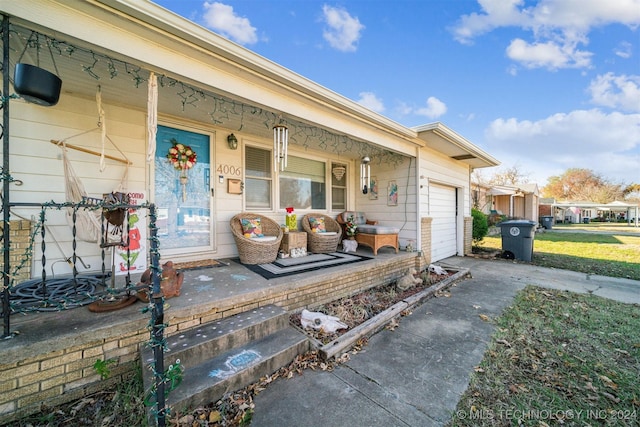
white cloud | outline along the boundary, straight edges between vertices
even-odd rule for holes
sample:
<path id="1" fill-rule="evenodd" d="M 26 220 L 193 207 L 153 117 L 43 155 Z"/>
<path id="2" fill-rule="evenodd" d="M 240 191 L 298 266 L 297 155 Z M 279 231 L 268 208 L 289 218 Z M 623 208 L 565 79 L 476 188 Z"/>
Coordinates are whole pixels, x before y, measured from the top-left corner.
<path id="1" fill-rule="evenodd" d="M 622 58 L 627 59 L 631 57 L 632 55 L 632 44 L 628 42 L 624 41 L 620 43 L 618 47 L 614 49 L 614 53 L 618 56 Z"/>
<path id="2" fill-rule="evenodd" d="M 204 5 L 205 10 L 204 17 L 205 25 L 214 31 L 242 45 L 256 43 L 258 39 L 256 32 L 256 28 L 251 25 L 249 19 L 237 16 L 233 11 L 233 7 L 222 3 L 214 2 L 213 3 L 205 2 Z"/>
<path id="3" fill-rule="evenodd" d="M 521 62 L 528 67 L 545 67 L 553 69 L 572 67 L 590 67 L 591 52 L 579 50 L 578 45 L 588 45 L 587 34 L 595 27 L 599 27 L 614 23 L 622 24 L 634 29 L 640 25 L 640 0 L 617 0 L 613 3 L 599 0 L 541 0 L 532 6 L 526 6 L 524 0 L 477 0 L 483 11 L 462 16 L 456 26 L 452 30 L 455 39 L 464 44 L 471 44 L 474 38 L 500 27 L 518 27 L 532 32 L 532 40 L 528 41 L 517 39 L 512 41 L 507 50 L 508 55 L 515 61 Z"/>
<path id="4" fill-rule="evenodd" d="M 591 110 L 578 110 L 565 114 L 559 113 L 537 121 L 519 120 L 514 118 L 494 120 L 485 131 L 486 140 L 490 147 L 492 154 L 505 163 L 507 159 L 524 161 L 529 169 L 533 167 L 538 176 L 561 173 L 568 168 L 585 168 L 593 170 L 608 178 L 628 183 L 640 180 L 640 114 L 605 113 L 597 109 Z M 542 171 L 557 171 L 545 174 Z"/>
<path id="5" fill-rule="evenodd" d="M 327 26 L 323 32 L 324 39 L 334 48 L 341 51 L 348 52 L 355 51 L 357 43 L 365 26 L 361 24 L 357 17 L 353 17 L 344 9 L 323 5 L 323 18 Z"/>
<path id="6" fill-rule="evenodd" d="M 598 76 L 592 80 L 588 89 L 591 95 L 591 102 L 597 105 L 618 109 L 631 112 L 640 112 L 640 75 L 634 75 L 630 76 L 622 75 L 615 75 L 611 72 Z"/>
<path id="7" fill-rule="evenodd" d="M 445 114 L 447 110 L 446 104 L 435 97 L 429 97 L 427 100 L 427 106 L 419 109 L 415 110 L 415 114 L 427 117 L 427 118 L 434 119 L 439 117 Z"/>
<path id="8" fill-rule="evenodd" d="M 578 50 L 573 46 L 561 46 L 552 41 L 541 43 L 536 43 L 530 44 L 521 39 L 514 39 L 507 48 L 507 56 L 513 60 L 521 63 L 528 68 L 539 68 L 543 67 L 554 70 L 560 68 L 580 68 L 589 66 L 592 53 Z"/>
<path id="9" fill-rule="evenodd" d="M 382 100 L 375 95 L 374 93 L 370 92 L 362 92 L 359 94 L 360 98 L 357 101 L 359 104 L 369 109 L 378 113 L 384 112 L 385 108 Z"/>

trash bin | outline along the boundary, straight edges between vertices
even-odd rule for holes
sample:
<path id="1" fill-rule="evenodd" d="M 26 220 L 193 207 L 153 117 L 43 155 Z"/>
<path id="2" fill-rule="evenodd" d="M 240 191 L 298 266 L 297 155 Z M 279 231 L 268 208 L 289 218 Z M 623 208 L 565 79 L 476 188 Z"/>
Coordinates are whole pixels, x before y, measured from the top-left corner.
<path id="1" fill-rule="evenodd" d="M 503 257 L 509 259 L 514 259 L 531 262 L 533 253 L 533 243 L 534 239 L 536 222 L 525 220 L 509 220 L 498 224 L 501 229 Z"/>
<path id="2" fill-rule="evenodd" d="M 583 218 L 583 223 L 585 224 L 589 224 L 590 222 L 590 218 Z"/>
<path id="3" fill-rule="evenodd" d="M 552 229 L 553 227 L 553 216 L 549 216 L 551 215 L 547 216 L 541 216 L 541 222 L 542 226 L 546 229 Z"/>

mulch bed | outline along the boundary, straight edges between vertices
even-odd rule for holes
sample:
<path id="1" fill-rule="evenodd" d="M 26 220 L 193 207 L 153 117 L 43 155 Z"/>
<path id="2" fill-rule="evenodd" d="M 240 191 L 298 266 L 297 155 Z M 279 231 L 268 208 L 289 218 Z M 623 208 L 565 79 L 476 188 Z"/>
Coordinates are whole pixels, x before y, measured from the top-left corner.
<path id="1" fill-rule="evenodd" d="M 374 317 L 391 306 L 436 284 L 456 273 L 448 271 L 446 275 L 440 275 L 424 272 L 422 276 L 422 283 L 403 291 L 398 289 L 395 282 L 389 284 L 368 289 L 352 296 L 343 298 L 316 307 L 311 311 L 318 312 L 337 317 L 348 326 L 348 329 L 340 329 L 333 333 L 325 333 L 324 331 L 307 328 L 303 328 L 301 322 L 301 312 L 293 313 L 290 317 L 290 321 L 293 325 L 302 330 L 309 336 L 324 344 L 331 342 L 350 330 Z"/>

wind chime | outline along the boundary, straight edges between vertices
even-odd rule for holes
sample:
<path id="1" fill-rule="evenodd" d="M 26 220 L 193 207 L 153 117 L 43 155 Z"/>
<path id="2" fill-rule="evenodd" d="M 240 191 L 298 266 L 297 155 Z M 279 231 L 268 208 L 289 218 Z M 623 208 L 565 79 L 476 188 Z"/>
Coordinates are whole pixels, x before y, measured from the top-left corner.
<path id="1" fill-rule="evenodd" d="M 279 166 L 282 172 L 287 166 L 288 142 L 288 128 L 284 125 L 280 123 L 273 127 L 274 137 L 274 170 L 277 172 Z"/>
<path id="2" fill-rule="evenodd" d="M 180 143 L 175 139 L 171 139 L 172 145 L 168 152 L 167 157 L 171 165 L 180 172 L 179 178 L 182 189 L 182 196 L 183 202 L 186 202 L 186 185 L 188 181 L 188 177 L 187 174 L 188 170 L 195 166 L 197 159 L 197 154 L 190 146 Z"/>

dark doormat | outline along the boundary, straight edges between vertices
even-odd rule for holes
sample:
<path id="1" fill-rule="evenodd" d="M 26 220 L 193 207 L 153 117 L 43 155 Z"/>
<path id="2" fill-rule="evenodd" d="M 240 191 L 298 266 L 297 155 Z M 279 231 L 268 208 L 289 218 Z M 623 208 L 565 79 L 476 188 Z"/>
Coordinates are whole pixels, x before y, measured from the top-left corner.
<path id="1" fill-rule="evenodd" d="M 308 272 L 333 267 L 355 263 L 372 259 L 372 258 L 355 254 L 338 252 L 323 254 L 311 254 L 303 257 L 278 259 L 272 263 L 252 265 L 243 265 L 248 269 L 260 275 L 266 279 L 270 279 Z"/>

